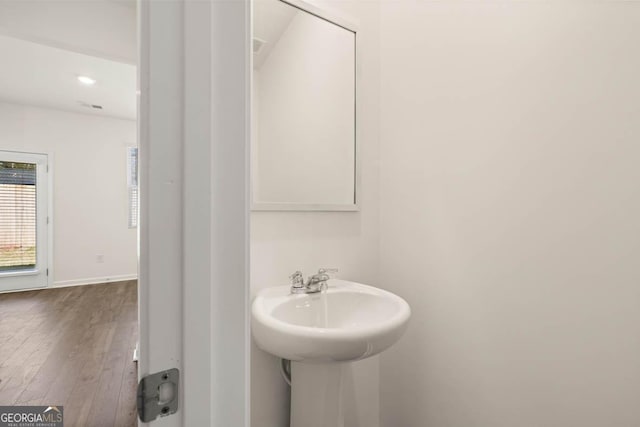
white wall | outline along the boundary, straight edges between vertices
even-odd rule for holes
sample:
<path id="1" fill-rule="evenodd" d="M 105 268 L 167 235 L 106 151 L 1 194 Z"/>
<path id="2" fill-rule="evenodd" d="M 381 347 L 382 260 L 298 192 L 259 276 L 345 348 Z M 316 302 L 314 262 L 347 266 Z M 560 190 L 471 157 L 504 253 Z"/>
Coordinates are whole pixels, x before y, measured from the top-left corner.
<path id="1" fill-rule="evenodd" d="M 54 284 L 60 285 L 129 278 L 135 277 L 137 272 L 137 242 L 136 229 L 128 229 L 127 218 L 126 147 L 136 145 L 136 125 L 134 121 L 106 118 L 13 104 L 0 103 L 0 149 L 53 154 L 54 204 Z M 97 263 L 97 255 L 103 255 L 103 263 Z"/>
<path id="2" fill-rule="evenodd" d="M 414 314 L 406 338 L 382 356 L 381 369 L 383 425 L 387 427 L 591 427 L 640 425 L 637 398 L 640 394 L 640 196 L 639 139 L 640 60 L 637 43 L 640 37 L 640 2 L 431 2 L 398 1 L 381 4 L 381 270 L 383 286 L 407 298 Z"/>
<path id="3" fill-rule="evenodd" d="M 362 52 L 360 79 L 363 86 L 358 99 L 364 106 L 359 122 L 362 126 L 362 141 L 359 141 L 362 170 L 362 203 L 360 212 L 253 212 L 251 216 L 251 284 L 253 292 L 266 287 L 289 284 L 288 276 L 298 268 L 308 275 L 315 273 L 319 267 L 340 267 L 339 277 L 374 284 L 378 281 L 378 131 L 379 112 L 378 3 L 350 1 L 315 3 L 319 6 L 352 20 L 359 21 Z M 278 368 L 278 360 L 254 347 L 252 353 L 251 375 L 252 427 L 283 427 L 288 425 L 288 387 L 281 378 Z M 369 389 L 374 393 L 377 388 L 377 357 L 361 363 L 371 374 L 367 377 Z M 372 416 L 370 427 L 377 426 L 377 409 L 367 415 Z"/>

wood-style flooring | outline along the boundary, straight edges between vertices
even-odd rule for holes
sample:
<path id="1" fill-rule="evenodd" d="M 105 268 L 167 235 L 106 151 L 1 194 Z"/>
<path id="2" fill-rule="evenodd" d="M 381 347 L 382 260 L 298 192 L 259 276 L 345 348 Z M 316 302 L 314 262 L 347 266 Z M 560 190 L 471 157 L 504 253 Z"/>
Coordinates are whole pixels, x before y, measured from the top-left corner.
<path id="1" fill-rule="evenodd" d="M 137 338 L 137 285 L 134 281 L 0 294 L 0 405 L 64 405 L 64 427 L 120 427 L 137 426 L 135 396 L 137 381 L 137 368 L 132 358 Z"/>

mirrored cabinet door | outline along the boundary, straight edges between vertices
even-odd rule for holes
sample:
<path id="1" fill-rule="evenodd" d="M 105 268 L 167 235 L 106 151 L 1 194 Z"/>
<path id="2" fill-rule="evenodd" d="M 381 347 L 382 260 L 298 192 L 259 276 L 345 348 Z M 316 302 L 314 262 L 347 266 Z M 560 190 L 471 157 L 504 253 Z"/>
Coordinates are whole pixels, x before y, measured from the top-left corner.
<path id="1" fill-rule="evenodd" d="M 348 28 L 302 8 L 303 3 L 290 4 L 279 0 L 259 0 L 254 3 L 254 15 L 252 113 L 252 197 L 254 210 L 356 210 L 357 163 L 356 158 L 356 33 Z"/>

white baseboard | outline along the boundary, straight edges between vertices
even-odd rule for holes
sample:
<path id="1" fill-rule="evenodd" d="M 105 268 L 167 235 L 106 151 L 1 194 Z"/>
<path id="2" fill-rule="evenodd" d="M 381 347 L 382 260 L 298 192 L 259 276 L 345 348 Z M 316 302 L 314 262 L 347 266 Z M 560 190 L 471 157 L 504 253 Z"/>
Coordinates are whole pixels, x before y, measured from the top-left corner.
<path id="1" fill-rule="evenodd" d="M 135 280 L 137 279 L 137 274 L 131 274 L 129 275 L 121 275 L 102 277 L 87 278 L 62 281 L 55 281 L 52 287 L 64 287 L 86 285 L 105 283 L 118 282 L 122 281 Z"/>

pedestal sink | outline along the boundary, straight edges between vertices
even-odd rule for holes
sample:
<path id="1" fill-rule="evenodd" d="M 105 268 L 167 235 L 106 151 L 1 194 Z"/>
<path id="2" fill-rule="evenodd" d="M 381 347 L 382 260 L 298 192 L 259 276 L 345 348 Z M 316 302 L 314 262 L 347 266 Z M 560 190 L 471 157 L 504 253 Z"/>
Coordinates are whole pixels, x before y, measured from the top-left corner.
<path id="1" fill-rule="evenodd" d="M 309 294 L 291 294 L 289 285 L 265 289 L 257 295 L 252 305 L 252 325 L 253 335 L 258 347 L 272 354 L 292 361 L 292 386 L 291 427 L 358 427 L 356 408 L 352 401 L 355 391 L 350 374 L 351 362 L 374 356 L 393 345 L 403 334 L 410 316 L 410 306 L 401 298 L 389 292 L 370 286 L 349 281 L 330 279 L 326 291 Z"/>

